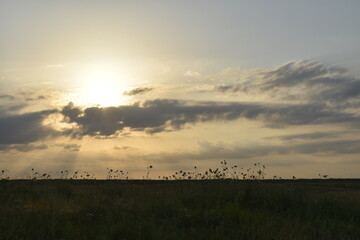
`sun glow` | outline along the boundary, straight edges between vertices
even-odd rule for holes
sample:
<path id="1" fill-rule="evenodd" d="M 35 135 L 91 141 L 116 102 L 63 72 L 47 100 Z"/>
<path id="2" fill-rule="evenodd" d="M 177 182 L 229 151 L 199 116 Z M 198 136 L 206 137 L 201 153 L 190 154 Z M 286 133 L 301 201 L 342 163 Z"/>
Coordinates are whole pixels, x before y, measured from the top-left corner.
<path id="1" fill-rule="evenodd" d="M 85 68 L 85 74 L 81 74 L 82 83 L 80 88 L 78 90 L 78 99 L 82 104 L 87 105 L 94 105 L 102 107 L 112 106 L 116 106 L 125 103 L 126 98 L 122 93 L 128 88 L 126 80 L 127 81 L 125 74 L 120 71 L 114 67 L 107 66 L 103 66 L 99 64 L 95 66 L 89 66 Z"/>
<path id="2" fill-rule="evenodd" d="M 102 107 L 112 106 L 116 105 L 119 100 L 119 96 L 117 96 L 121 93 L 117 93 L 115 89 L 114 89 L 107 83 L 96 83 L 91 85 L 84 88 L 83 100 L 90 103 L 98 105 Z"/>

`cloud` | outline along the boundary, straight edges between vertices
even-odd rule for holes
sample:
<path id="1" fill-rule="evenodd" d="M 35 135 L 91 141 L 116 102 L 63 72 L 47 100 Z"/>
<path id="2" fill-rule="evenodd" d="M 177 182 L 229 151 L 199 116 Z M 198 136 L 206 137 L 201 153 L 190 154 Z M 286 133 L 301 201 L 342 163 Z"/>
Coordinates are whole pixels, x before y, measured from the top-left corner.
<path id="1" fill-rule="evenodd" d="M 271 104 L 257 103 L 223 102 L 185 101 L 166 99 L 158 99 L 154 100 L 149 100 L 142 103 L 136 103 L 132 105 L 115 107 L 93 107 L 82 110 L 76 107 L 71 103 L 63 108 L 62 113 L 69 123 L 76 123 L 80 128 L 80 135 L 100 136 L 98 135 L 110 136 L 126 128 L 135 131 L 142 131 L 151 134 L 167 131 L 181 130 L 186 124 L 194 124 L 204 122 L 229 121 L 242 118 L 253 120 L 262 121 L 268 127 L 283 127 L 293 125 L 326 124 L 329 123 L 356 123 L 360 120 L 355 114 L 342 112 L 333 111 L 322 104 Z"/>
<path id="2" fill-rule="evenodd" d="M 214 87 L 216 91 L 225 92 L 229 91 L 236 92 L 239 90 L 235 87 L 237 86 L 229 85 L 219 85 Z"/>
<path id="3" fill-rule="evenodd" d="M 79 151 L 81 147 L 81 145 L 77 144 L 56 144 L 53 146 L 61 147 L 65 150 L 72 151 Z"/>
<path id="4" fill-rule="evenodd" d="M 136 149 L 134 147 L 123 145 L 125 146 L 119 146 L 115 145 L 113 149 L 118 150 L 125 150 Z"/>
<path id="5" fill-rule="evenodd" d="M 44 95 L 40 95 L 36 97 L 29 97 L 24 100 L 28 101 L 33 101 L 46 99 L 46 97 Z"/>
<path id="6" fill-rule="evenodd" d="M 62 147 L 66 150 L 75 151 L 79 151 L 81 147 L 81 145 L 77 144 L 67 144 Z"/>
<path id="7" fill-rule="evenodd" d="M 244 119 L 262 122 L 268 128 L 279 128 L 297 125 L 345 124 L 355 128 L 360 128 L 358 109 L 360 103 L 353 100 L 360 91 L 360 80 L 355 78 L 347 77 L 344 69 L 327 67 L 320 63 L 304 61 L 295 61 L 273 69 L 252 71 L 254 75 L 251 81 L 245 79 L 233 85 L 229 84 L 216 87 L 218 91 L 225 92 L 231 91 L 249 94 L 254 91 L 266 94 L 265 92 L 280 93 L 288 92 L 292 94 L 296 93 L 307 101 L 288 101 L 289 94 L 279 95 L 280 101 L 268 101 L 261 99 L 256 102 L 235 101 L 229 102 L 179 100 L 173 99 L 154 99 L 116 107 L 90 107 L 83 109 L 70 103 L 59 111 L 64 117 L 64 121 L 72 124 L 72 128 L 57 131 L 48 126 L 43 125 L 43 121 L 51 114 L 58 110 L 52 110 L 20 114 L 13 114 L 14 111 L 22 109 L 27 104 L 7 106 L 0 106 L 0 144 L 6 145 L 17 144 L 27 144 L 60 135 L 77 137 L 88 136 L 99 138 L 110 138 L 133 131 L 140 131 L 146 134 L 154 134 L 180 130 L 186 126 L 207 122 L 220 122 Z M 334 133 L 312 133 L 289 136 L 277 137 L 285 141 L 301 139 L 317 139 L 338 136 Z M 134 95 L 153 90 L 152 88 L 136 88 L 127 94 Z M 339 99 L 343 99 L 346 104 L 339 107 Z M 68 146 L 68 150 L 81 148 L 76 146 Z M 287 89 L 284 92 L 277 89 Z M 337 103 L 332 104 L 331 99 Z"/>
<path id="8" fill-rule="evenodd" d="M 124 92 L 124 95 L 132 96 L 135 95 L 140 95 L 148 92 L 153 90 L 153 88 L 147 87 L 144 87 L 140 88 L 136 88 L 130 91 Z"/>
<path id="9" fill-rule="evenodd" d="M 21 152 L 27 152 L 35 150 L 44 150 L 48 148 L 49 147 L 45 144 L 36 145 L 30 144 L 14 144 L 8 145 L 4 144 L 0 144 L 0 151 L 8 151 L 15 150 Z"/>
<path id="10" fill-rule="evenodd" d="M 44 126 L 43 123 L 44 119 L 51 114 L 57 112 L 56 110 L 48 110 L 46 111 L 42 111 L 22 114 L 16 115 L 10 115 L 0 116 L 0 144 L 4 145 L 15 144 L 26 144 L 37 141 L 45 139 L 50 136 L 53 136 L 57 134 L 55 130 L 47 126 Z"/>
<path id="11" fill-rule="evenodd" d="M 16 98 L 14 96 L 7 94 L 2 94 L 4 95 L 0 95 L 0 99 L 4 99 L 13 100 Z"/>
<path id="12" fill-rule="evenodd" d="M 263 78 L 264 80 L 262 88 L 267 89 L 281 87 L 293 87 L 303 83 L 312 85 L 320 80 L 324 81 L 330 81 L 335 77 L 340 76 L 346 71 L 340 68 L 334 67 L 327 67 L 323 64 L 318 62 L 306 61 L 293 61 L 285 64 L 275 69 L 268 72 L 263 73 Z"/>
<path id="13" fill-rule="evenodd" d="M 243 159 L 243 160 L 261 157 L 268 157 L 274 155 L 288 155 L 297 154 L 308 155 L 321 154 L 324 156 L 332 156 L 340 154 L 360 154 L 360 140 L 339 140 L 337 141 L 321 141 L 308 143 L 285 145 L 255 145 L 251 147 L 244 147 L 228 144 L 221 143 L 199 142 L 199 148 L 195 151 L 165 152 L 150 154 L 144 154 L 140 155 L 134 154 L 132 157 L 136 159 L 142 159 L 148 161 L 171 162 L 182 162 L 190 160 L 202 160 L 206 161 L 223 159 L 230 160 L 238 160 Z M 295 162 L 288 161 L 288 164 L 292 164 Z"/>
<path id="14" fill-rule="evenodd" d="M 290 135 L 278 136 L 270 137 L 266 137 L 266 139 L 280 139 L 284 141 L 301 140 L 306 140 L 325 139 L 334 138 L 342 135 L 349 132 L 315 132 L 313 133 L 295 134 Z"/>
<path id="15" fill-rule="evenodd" d="M 360 79 L 347 75 L 346 69 L 331 66 L 327 66 L 320 62 L 308 61 L 293 61 L 272 69 L 259 69 L 256 71 L 249 71 L 249 75 L 242 74 L 242 78 L 236 82 L 231 84 L 224 84 L 215 86 L 214 90 L 219 92 L 240 93 L 244 96 L 251 96 L 264 97 L 271 101 L 274 100 L 312 102 L 321 102 L 325 104 L 338 105 L 342 105 L 347 102 L 355 100 L 360 101 Z M 238 72 L 239 77 L 242 73 Z"/>
<path id="16" fill-rule="evenodd" d="M 25 104 L 26 103 L 19 103 L 17 104 L 12 104 L 4 105 L 0 105 L 0 118 L 2 117 L 11 115 L 14 112 L 21 110 L 29 105 Z"/>
<path id="17" fill-rule="evenodd" d="M 28 106 L 27 104 L 16 104 L 18 105 L 13 105 L 8 107 L 8 111 L 12 112 L 13 111 L 17 111 L 22 109 Z"/>

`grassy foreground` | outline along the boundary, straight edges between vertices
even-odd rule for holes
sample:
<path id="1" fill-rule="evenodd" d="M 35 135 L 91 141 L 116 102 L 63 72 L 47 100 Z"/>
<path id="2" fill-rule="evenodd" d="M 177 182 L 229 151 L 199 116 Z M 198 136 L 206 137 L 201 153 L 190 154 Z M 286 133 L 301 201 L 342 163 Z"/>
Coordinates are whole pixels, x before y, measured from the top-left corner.
<path id="1" fill-rule="evenodd" d="M 257 239 L 295 240 L 300 239 L 360 239 L 360 180 L 264 180 L 260 181 L 242 180 L 201 180 L 187 181 L 113 180 L 3 180 L 0 183 L 0 239 L 100 239 L 244 239 L 248 240 Z"/>

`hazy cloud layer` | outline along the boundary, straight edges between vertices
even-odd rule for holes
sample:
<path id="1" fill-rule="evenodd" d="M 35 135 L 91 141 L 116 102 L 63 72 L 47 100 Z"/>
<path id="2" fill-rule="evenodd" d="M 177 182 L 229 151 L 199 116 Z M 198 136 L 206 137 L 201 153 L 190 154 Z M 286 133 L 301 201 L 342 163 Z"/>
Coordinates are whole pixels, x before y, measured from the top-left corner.
<path id="1" fill-rule="evenodd" d="M 178 162 L 190 160 L 204 160 L 206 161 L 211 160 L 226 159 L 231 160 L 248 159 L 273 155 L 310 154 L 321 154 L 324 156 L 333 156 L 337 154 L 360 154 L 360 140 L 339 140 L 337 141 L 320 141 L 313 143 L 308 143 L 285 145 L 268 145 L 247 147 L 243 147 L 229 144 L 219 143 L 214 144 L 209 142 L 200 142 L 198 150 L 194 151 L 168 152 L 163 152 L 156 154 L 135 155 L 132 157 L 150 161 L 171 162 Z M 290 160 L 287 164 L 293 164 Z"/>
<path id="2" fill-rule="evenodd" d="M 269 96 L 276 95 L 277 101 L 268 101 L 262 97 L 257 101 L 229 101 L 225 102 L 209 101 L 198 101 L 167 99 L 156 99 L 115 107 L 90 107 L 83 109 L 70 103 L 59 111 L 53 110 L 35 112 L 19 114 L 20 110 L 29 105 L 25 103 L 14 105 L 0 106 L 0 143 L 5 150 L 5 145 L 28 144 L 40 141 L 52 137 L 61 135 L 77 137 L 90 136 L 107 139 L 129 131 L 140 131 L 149 134 L 180 130 L 185 126 L 207 122 L 220 122 L 244 119 L 262 122 L 266 127 L 278 128 L 301 125 L 341 124 L 349 127 L 360 128 L 359 110 L 360 102 L 358 98 L 360 89 L 360 79 L 348 77 L 344 69 L 332 67 L 327 67 L 320 63 L 304 61 L 298 61 L 285 64 L 273 69 L 252 71 L 252 77 L 244 78 L 236 84 L 219 86 L 216 89 L 222 92 L 236 92 L 250 95 L 254 92 Z M 65 122 L 73 124 L 73 128 L 56 131 L 43 123 L 48 116 L 56 112 L 62 113 Z M 298 140 L 322 139 L 338 137 L 337 133 L 323 133 L 318 132 L 312 133 L 275 137 L 283 141 Z M 132 95 L 140 94 L 153 90 L 145 87 L 132 90 L 127 94 Z M 65 150 L 76 151 L 80 150 L 80 145 L 64 145 Z M 230 74 L 236 74 L 235 70 Z"/>

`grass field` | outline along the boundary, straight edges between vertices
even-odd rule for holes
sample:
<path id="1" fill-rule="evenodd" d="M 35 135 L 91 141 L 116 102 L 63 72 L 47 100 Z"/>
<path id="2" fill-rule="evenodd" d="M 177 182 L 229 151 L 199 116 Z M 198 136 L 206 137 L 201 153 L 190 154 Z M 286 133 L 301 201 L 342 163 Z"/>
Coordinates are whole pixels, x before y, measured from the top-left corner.
<path id="1" fill-rule="evenodd" d="M 226 180 L 175 180 L 169 181 L 137 180 L 0 180 L 0 239 L 107 239 L 269 239 L 342 239 L 360 239 L 360 180 Z"/>

